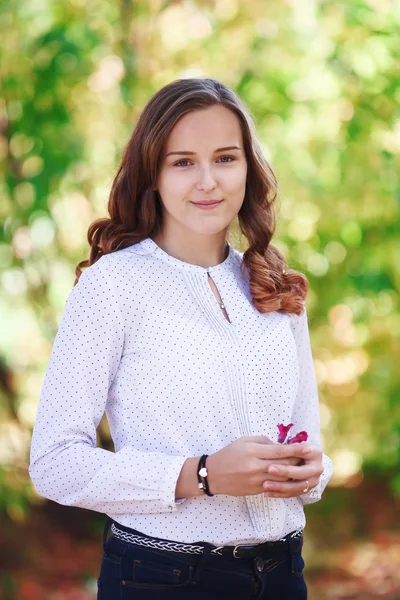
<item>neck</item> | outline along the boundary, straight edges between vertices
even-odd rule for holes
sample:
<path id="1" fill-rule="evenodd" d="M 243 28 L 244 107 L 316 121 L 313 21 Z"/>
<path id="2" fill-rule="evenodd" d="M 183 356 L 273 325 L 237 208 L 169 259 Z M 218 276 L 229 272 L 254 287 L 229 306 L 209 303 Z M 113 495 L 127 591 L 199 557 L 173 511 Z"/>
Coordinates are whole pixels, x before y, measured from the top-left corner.
<path id="1" fill-rule="evenodd" d="M 228 253 L 226 241 L 226 230 L 212 235 L 197 234 L 191 231 L 176 233 L 163 228 L 161 232 L 152 237 L 153 241 L 163 250 L 172 256 L 187 263 L 200 266 L 206 268 L 222 263 L 227 257 Z"/>

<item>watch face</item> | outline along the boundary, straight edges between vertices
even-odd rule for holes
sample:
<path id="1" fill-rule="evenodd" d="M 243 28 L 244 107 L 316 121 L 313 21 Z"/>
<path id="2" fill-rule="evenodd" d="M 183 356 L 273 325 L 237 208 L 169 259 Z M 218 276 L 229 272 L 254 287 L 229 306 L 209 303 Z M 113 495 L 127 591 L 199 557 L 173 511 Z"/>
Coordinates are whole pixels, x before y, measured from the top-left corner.
<path id="1" fill-rule="evenodd" d="M 206 477 L 208 473 L 206 467 L 204 467 L 200 469 L 199 474 L 202 477 Z"/>

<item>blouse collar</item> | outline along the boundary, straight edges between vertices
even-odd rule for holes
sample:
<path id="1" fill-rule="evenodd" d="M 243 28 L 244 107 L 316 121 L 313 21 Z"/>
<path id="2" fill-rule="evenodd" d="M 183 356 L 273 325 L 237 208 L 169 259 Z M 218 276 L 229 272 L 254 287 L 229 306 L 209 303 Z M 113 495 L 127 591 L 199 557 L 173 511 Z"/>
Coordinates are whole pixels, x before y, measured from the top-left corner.
<path id="1" fill-rule="evenodd" d="M 152 254 L 172 266 L 177 267 L 189 272 L 196 273 L 201 273 L 222 271 L 223 270 L 230 267 L 234 259 L 234 249 L 228 241 L 226 242 L 228 246 L 229 250 L 228 256 L 226 257 L 224 261 L 216 265 L 208 267 L 208 268 L 186 262 L 170 255 L 159 246 L 149 237 L 131 246 L 130 250 L 138 254 L 146 255 L 147 254 Z"/>

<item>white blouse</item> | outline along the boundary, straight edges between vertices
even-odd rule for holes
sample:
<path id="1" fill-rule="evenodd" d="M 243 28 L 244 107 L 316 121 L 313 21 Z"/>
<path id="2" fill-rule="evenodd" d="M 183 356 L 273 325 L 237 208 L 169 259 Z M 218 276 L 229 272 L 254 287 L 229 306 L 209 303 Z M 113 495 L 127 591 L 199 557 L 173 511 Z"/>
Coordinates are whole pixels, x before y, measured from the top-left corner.
<path id="1" fill-rule="evenodd" d="M 310 443 L 321 446 L 318 395 L 305 310 L 300 316 L 277 313 L 262 314 L 252 307 L 248 281 L 239 273 L 243 255 L 229 244 L 229 255 L 223 262 L 208 269 L 182 261 L 166 253 L 149 237 L 140 242 L 102 257 L 86 270 L 68 296 L 45 375 L 32 439 L 29 474 L 39 494 L 58 503 L 103 512 L 121 524 L 156 537 L 184 542 L 206 541 L 216 545 L 247 544 L 279 539 L 305 526 L 304 505 L 318 501 L 332 473 L 332 461 L 324 454 L 324 472 L 319 485 L 307 494 L 288 499 L 266 497 L 262 494 L 236 497 L 224 495 L 175 498 L 176 481 L 187 457 L 211 454 L 243 435 L 266 435 L 277 441 L 277 424 L 293 422 L 292 433 L 307 429 Z M 105 410 L 116 452 L 96 447 L 96 429 Z M 209 284 L 208 271 L 218 289 L 231 322 L 226 319 Z"/>

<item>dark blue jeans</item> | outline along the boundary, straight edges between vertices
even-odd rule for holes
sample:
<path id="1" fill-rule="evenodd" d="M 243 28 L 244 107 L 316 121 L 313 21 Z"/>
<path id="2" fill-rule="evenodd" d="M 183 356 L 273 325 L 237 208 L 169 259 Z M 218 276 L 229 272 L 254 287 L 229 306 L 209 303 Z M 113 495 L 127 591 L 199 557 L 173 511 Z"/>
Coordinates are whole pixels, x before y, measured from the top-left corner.
<path id="1" fill-rule="evenodd" d="M 247 559 L 210 555 L 213 546 L 202 542 L 205 548 L 203 554 L 187 554 L 136 546 L 112 535 L 107 539 L 107 532 L 111 522 L 109 518 L 104 529 L 103 542 L 103 556 L 98 584 L 97 600 L 285 600 L 307 600 L 307 588 L 303 577 L 302 538 L 288 541 L 286 550 L 282 556 L 272 558 L 265 555 Z"/>

